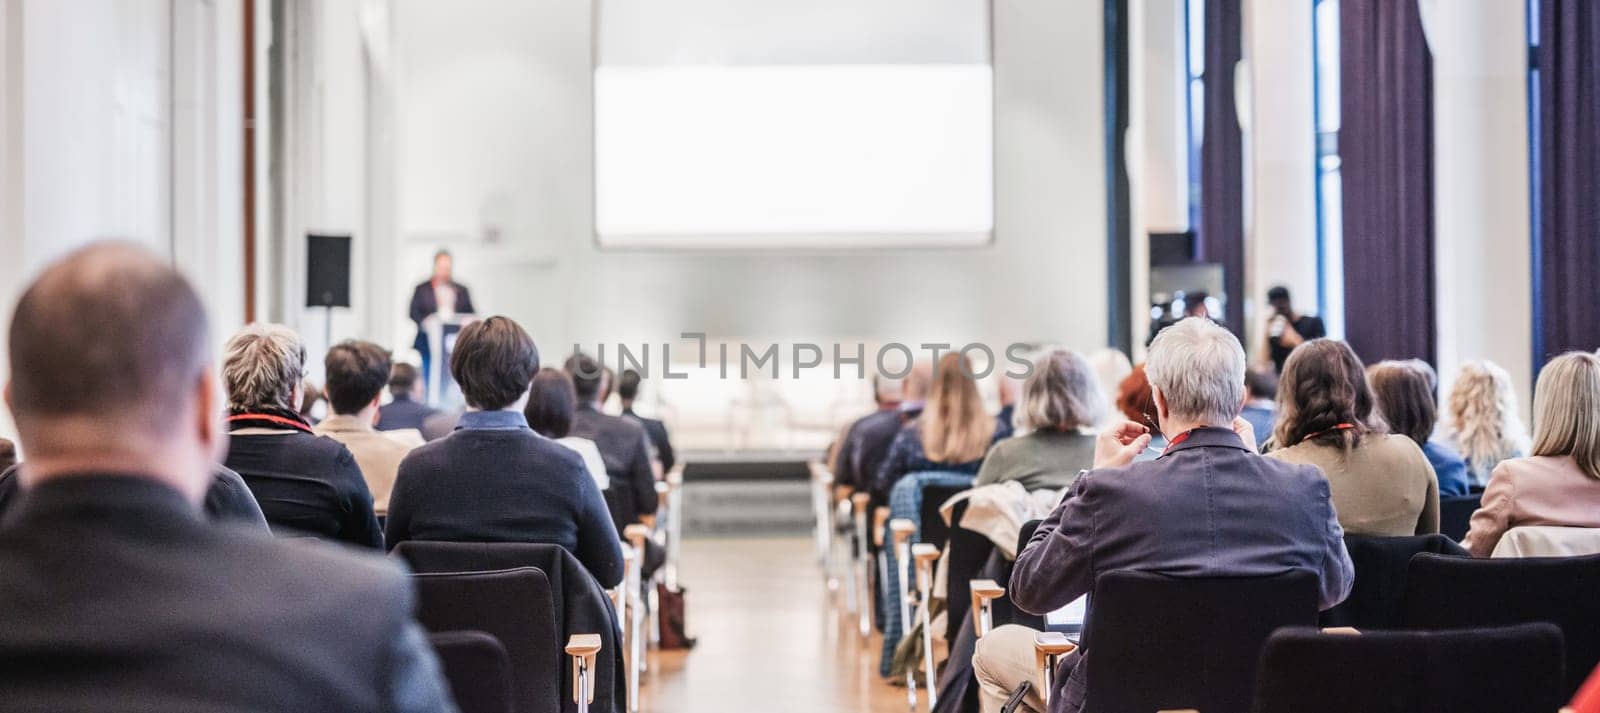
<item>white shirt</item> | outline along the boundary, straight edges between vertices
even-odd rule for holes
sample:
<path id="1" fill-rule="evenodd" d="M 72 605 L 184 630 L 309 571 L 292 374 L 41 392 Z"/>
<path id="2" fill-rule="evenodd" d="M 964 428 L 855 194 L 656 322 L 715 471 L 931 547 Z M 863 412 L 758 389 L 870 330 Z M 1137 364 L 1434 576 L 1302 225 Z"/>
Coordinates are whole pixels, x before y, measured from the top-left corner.
<path id="1" fill-rule="evenodd" d="M 601 491 L 609 489 L 609 478 L 601 455 L 596 444 L 592 440 L 573 436 L 556 439 L 556 442 L 578 453 L 582 458 L 587 469 Z"/>

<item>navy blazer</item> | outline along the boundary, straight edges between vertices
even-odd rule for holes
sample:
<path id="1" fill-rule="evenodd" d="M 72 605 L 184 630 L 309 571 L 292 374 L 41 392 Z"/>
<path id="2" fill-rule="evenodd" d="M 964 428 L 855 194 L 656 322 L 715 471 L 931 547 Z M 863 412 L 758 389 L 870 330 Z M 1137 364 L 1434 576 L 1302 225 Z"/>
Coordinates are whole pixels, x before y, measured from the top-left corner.
<path id="1" fill-rule="evenodd" d="M 416 286 L 409 308 L 410 319 L 418 325 L 418 333 L 414 343 L 415 348 L 425 354 L 429 353 L 426 334 L 422 331 L 422 322 L 429 316 L 438 312 L 437 299 L 430 279 Z M 457 294 L 455 309 L 457 313 L 471 314 L 475 312 L 468 287 L 451 280 L 450 285 Z"/>
<path id="2" fill-rule="evenodd" d="M 1017 559 L 1007 593 L 1018 608 L 1037 615 L 1056 610 L 1091 592 L 1097 577 L 1111 570 L 1137 570 L 1177 576 L 1266 576 L 1304 568 L 1320 577 L 1320 607 L 1327 610 L 1347 598 L 1355 575 L 1326 481 L 1318 468 L 1264 458 L 1249 450 L 1231 430 L 1220 428 L 1196 429 L 1156 460 L 1091 471 L 1078 479 L 1071 495 L 1044 520 Z M 1088 650 L 1082 649 L 1063 660 L 1053 693 L 1051 711 L 1081 711 L 1086 689 Z"/>

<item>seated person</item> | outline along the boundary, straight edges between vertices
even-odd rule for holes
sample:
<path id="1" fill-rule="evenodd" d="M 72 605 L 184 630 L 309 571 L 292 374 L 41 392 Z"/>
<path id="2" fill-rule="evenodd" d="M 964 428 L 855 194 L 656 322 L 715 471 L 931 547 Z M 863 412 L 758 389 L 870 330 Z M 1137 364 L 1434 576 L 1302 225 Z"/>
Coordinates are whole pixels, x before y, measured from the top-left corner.
<path id="1" fill-rule="evenodd" d="M 1476 491 L 1485 488 L 1493 470 L 1504 460 L 1526 456 L 1530 445 L 1511 378 L 1504 368 L 1490 361 L 1468 361 L 1461 366 L 1449 394 L 1445 441 L 1465 462 L 1471 487 Z"/>
<path id="2" fill-rule="evenodd" d="M 1367 368 L 1367 378 L 1375 399 L 1375 411 L 1387 425 L 1389 432 L 1409 437 L 1421 447 L 1436 475 L 1441 498 L 1468 495 L 1469 487 L 1465 461 L 1445 443 L 1432 437 L 1437 421 L 1436 376 L 1431 366 L 1420 360 L 1395 361 L 1390 359 Z"/>
<path id="3" fill-rule="evenodd" d="M 1328 480 L 1341 525 L 1348 534 L 1375 536 L 1405 536 L 1438 533 L 1439 529 L 1439 486 L 1432 468 L 1418 444 L 1407 436 L 1385 433 L 1373 419 L 1373 397 L 1360 360 L 1346 342 L 1319 338 L 1300 345 L 1289 356 L 1283 369 L 1279 408 L 1280 416 L 1269 457 L 1292 463 L 1317 466 Z"/>
<path id="4" fill-rule="evenodd" d="M 985 458 L 974 485 L 979 486 L 1015 480 L 1028 490 L 1059 490 L 1069 487 L 1082 471 L 1092 467 L 1095 441 L 1094 425 L 1099 423 L 1106 408 L 1092 369 L 1083 356 L 1075 352 L 1057 349 L 1039 358 L 1023 387 L 1019 426 L 1021 434 L 995 443 Z"/>
<path id="5" fill-rule="evenodd" d="M 1119 383 L 1116 400 L 1117 409 L 1126 420 L 1146 426 L 1152 437 L 1146 449 L 1135 457 L 1136 463 L 1156 459 L 1163 453 L 1167 445 L 1166 437 L 1160 433 L 1154 417 L 1156 408 L 1146 371 L 1145 365 L 1139 364 Z"/>
<path id="6" fill-rule="evenodd" d="M 390 373 L 389 353 L 374 343 L 348 340 L 332 347 L 325 358 L 326 395 L 332 415 L 313 428 L 315 432 L 341 442 L 351 451 L 372 495 L 375 513 L 385 515 L 399 464 L 412 448 L 377 431 L 372 427 L 378 417 L 381 394 Z"/>
<path id="7" fill-rule="evenodd" d="M 540 435 L 555 441 L 579 454 L 582 458 L 587 471 L 594 480 L 598 489 L 605 492 L 609 487 L 609 480 L 602 457 L 594 441 L 569 435 L 576 406 L 576 393 L 570 377 L 560 369 L 542 368 L 534 376 L 524 412 L 531 429 Z"/>
<path id="8" fill-rule="evenodd" d="M 1475 557 L 1488 557 L 1507 530 L 1528 524 L 1600 529 L 1600 419 L 1600 358 L 1588 352 L 1571 352 L 1551 360 L 1542 368 L 1535 387 L 1534 412 L 1535 434 L 1530 456 L 1502 461 L 1493 471 L 1480 508 L 1471 518 L 1470 530 L 1463 544 Z"/>
<path id="9" fill-rule="evenodd" d="M 241 476 L 226 467 L 213 464 L 213 477 L 202 502 L 201 510 L 208 520 L 267 532 L 271 531 L 264 515 Z M 11 509 L 18 506 L 25 497 L 20 484 L 24 477 L 19 474 L 26 465 L 19 463 L 0 473 L 0 519 Z"/>
<path id="10" fill-rule="evenodd" d="M 894 485 L 907 474 L 922 471 L 946 471 L 976 475 L 989 448 L 1000 434 L 996 418 L 987 413 L 978 391 L 971 361 L 958 352 L 949 352 L 941 358 L 932 376 L 931 386 L 919 417 L 898 432 L 871 486 L 875 500 L 886 502 Z"/>
<path id="11" fill-rule="evenodd" d="M 1265 368 L 1253 368 L 1247 372 L 1246 381 L 1248 398 L 1240 416 L 1251 424 L 1253 430 L 1257 437 L 1257 448 L 1261 447 L 1270 436 L 1274 428 L 1277 416 L 1275 399 L 1278 386 L 1278 379 L 1276 373 Z"/>
<path id="12" fill-rule="evenodd" d="M 662 473 L 670 471 L 676 463 L 675 455 L 664 423 L 658 419 L 646 418 L 635 413 L 633 406 L 637 398 L 642 377 L 636 370 L 628 369 L 623 371 L 619 380 L 617 390 L 623 416 L 634 420 L 643 426 L 651 442 Z"/>
<path id="13" fill-rule="evenodd" d="M 467 542 L 527 542 L 559 545 L 573 554 L 603 587 L 613 587 L 623 579 L 620 543 L 602 496 L 577 453 L 531 431 L 521 408 L 534 374 L 540 369 L 536 344 L 516 322 L 501 315 L 467 325 L 460 331 L 450 359 L 450 371 L 469 406 L 454 433 L 414 449 L 400 466 L 385 527 L 391 548 L 407 540 Z"/>
<path id="14" fill-rule="evenodd" d="M 611 486 L 607 491 L 607 499 L 618 534 L 629 524 L 653 520 L 659 504 L 648 436 L 644 428 L 636 421 L 603 413 L 600 408 L 606 396 L 604 371 L 596 360 L 578 353 L 565 362 L 564 369 L 573 381 L 578 402 L 569 435 L 590 440 L 596 444 L 604 461 Z"/>
<path id="15" fill-rule="evenodd" d="M 392 401 L 380 407 L 376 429 L 382 431 L 414 429 L 420 432 L 426 419 L 437 411 L 423 403 L 422 384 L 417 367 L 407 363 L 395 362 L 392 368 L 388 384 Z"/>
<path id="16" fill-rule="evenodd" d="M 907 380 L 888 377 L 880 374 L 874 377 L 874 401 L 877 409 L 872 413 L 862 417 L 846 427 L 833 449 L 830 467 L 836 487 L 852 489 L 865 485 L 862 474 L 873 474 L 886 456 L 894 437 L 903 425 L 899 409 Z"/>
<path id="17" fill-rule="evenodd" d="M 1017 559 L 1007 593 L 1017 608 L 1040 615 L 1059 609 L 1091 592 L 1097 577 L 1112 571 L 1133 570 L 1189 576 L 1268 576 L 1296 569 L 1309 570 L 1320 578 L 1319 607 L 1329 609 L 1347 597 L 1353 581 L 1353 569 L 1329 494 L 1329 485 L 1316 468 L 1263 458 L 1255 454 L 1249 424 L 1236 417 L 1244 400 L 1245 352 L 1231 333 L 1205 319 L 1188 318 L 1162 331 L 1150 347 L 1147 365 L 1159 427 L 1173 443 L 1165 457 L 1135 464 L 1134 457 L 1146 449 L 1152 436 L 1144 425 L 1130 421 L 1102 432 L 1097 445 L 1094 470 L 1078 479 L 1071 495 L 1044 520 Z M 997 628 L 978 641 L 974 663 L 983 711 L 995 712 L 1024 680 L 1034 682 L 1024 707 L 1043 712 L 1040 675 L 1033 658 L 1034 631 L 1016 624 Z M 1058 666 L 1050 711 L 1072 713 L 1082 710 L 1093 650 L 1086 646 L 1065 657 Z"/>
<path id="18" fill-rule="evenodd" d="M 293 407 L 300 402 L 305 348 L 297 333 L 281 325 L 256 324 L 245 327 L 227 342 L 223 363 L 223 381 L 227 394 L 231 440 L 224 465 L 242 475 L 276 535 L 293 537 L 309 535 L 374 549 L 383 549 L 383 537 L 374 510 L 371 494 L 352 453 L 340 442 L 314 434 L 313 427 Z"/>
<path id="19" fill-rule="evenodd" d="M 48 268 L 20 298 L 10 328 L 10 382 L 6 396 L 29 461 L 20 472 L 27 495 L 0 524 L 0 609 L 0 709 L 23 711 L 392 711 L 447 713 L 455 710 L 426 637 L 412 617 L 413 587 L 401 568 L 379 556 L 207 523 L 199 504 L 216 481 L 215 461 L 226 447 L 205 314 L 197 294 L 166 260 L 127 244 L 99 244 L 76 251 Z"/>

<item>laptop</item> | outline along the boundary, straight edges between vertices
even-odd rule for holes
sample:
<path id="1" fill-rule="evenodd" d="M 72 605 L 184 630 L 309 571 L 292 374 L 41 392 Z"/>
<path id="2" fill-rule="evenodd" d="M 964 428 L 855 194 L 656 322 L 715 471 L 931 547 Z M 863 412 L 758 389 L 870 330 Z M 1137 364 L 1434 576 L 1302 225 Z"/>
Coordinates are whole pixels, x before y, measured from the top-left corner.
<path id="1" fill-rule="evenodd" d="M 1047 614 L 1045 618 L 1046 631 L 1065 633 L 1067 639 L 1079 644 L 1087 612 L 1088 595 L 1084 595 L 1062 608 Z"/>

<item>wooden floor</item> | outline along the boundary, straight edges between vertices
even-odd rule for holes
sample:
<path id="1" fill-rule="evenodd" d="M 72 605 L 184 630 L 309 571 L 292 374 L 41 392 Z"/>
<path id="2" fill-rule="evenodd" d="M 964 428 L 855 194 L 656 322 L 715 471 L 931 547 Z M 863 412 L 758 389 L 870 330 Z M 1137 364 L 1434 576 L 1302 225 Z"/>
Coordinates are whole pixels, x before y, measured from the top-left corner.
<path id="1" fill-rule="evenodd" d="M 865 639 L 834 610 L 814 557 L 811 540 L 803 538 L 684 540 L 680 583 L 687 589 L 688 627 L 700 643 L 693 651 L 652 653 L 641 696 L 643 713 L 901 713 L 908 709 L 904 690 L 882 682 L 876 674 L 880 637 Z"/>

